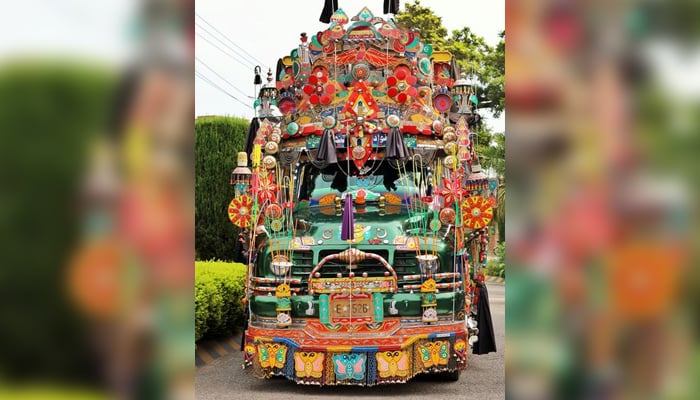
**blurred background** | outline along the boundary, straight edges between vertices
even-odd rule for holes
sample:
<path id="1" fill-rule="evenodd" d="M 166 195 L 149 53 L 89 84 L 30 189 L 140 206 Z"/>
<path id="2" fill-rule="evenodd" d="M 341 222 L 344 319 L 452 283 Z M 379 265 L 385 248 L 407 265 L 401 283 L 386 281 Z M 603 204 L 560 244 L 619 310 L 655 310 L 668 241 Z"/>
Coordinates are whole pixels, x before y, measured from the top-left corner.
<path id="1" fill-rule="evenodd" d="M 0 267 L 0 398 L 193 398 L 194 344 L 192 299 L 193 243 L 193 0 L 53 1 L 25 0 L 6 8 L 0 17 Z M 696 228 L 700 107 L 700 4 L 687 0 L 601 1 L 541 0 L 526 2 L 506 1 L 506 121 L 508 188 L 507 227 L 507 394 L 514 399 L 579 398 L 694 398 L 699 391 L 700 349 L 697 345 L 699 293 L 696 264 L 699 235 Z"/>
<path id="2" fill-rule="evenodd" d="M 507 393 L 514 399 L 581 398 L 682 399 L 697 398 L 700 369 L 700 349 L 697 344 L 699 292 L 697 264 L 697 185 L 700 171 L 695 154 L 700 148 L 700 32 L 697 18 L 700 14 L 700 3 L 689 1 L 591 1 L 542 0 L 528 2 L 506 1 L 506 125 L 508 186 L 507 225 Z"/>
<path id="3" fill-rule="evenodd" d="M 0 398 L 192 398 L 194 393 L 193 266 L 193 148 L 193 56 L 194 1 L 168 0 L 47 1 L 29 0 L 6 5 L 0 17 L 0 252 L 0 293 L 3 299 L 0 309 Z"/>

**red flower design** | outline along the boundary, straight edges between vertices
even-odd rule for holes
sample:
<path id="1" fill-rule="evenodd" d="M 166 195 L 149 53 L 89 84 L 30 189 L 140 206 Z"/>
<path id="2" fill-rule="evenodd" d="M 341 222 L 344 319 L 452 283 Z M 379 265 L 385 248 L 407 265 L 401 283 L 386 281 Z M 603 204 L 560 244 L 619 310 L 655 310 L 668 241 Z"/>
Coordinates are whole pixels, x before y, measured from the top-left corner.
<path id="1" fill-rule="evenodd" d="M 328 84 L 328 71 L 324 68 L 315 68 L 308 80 L 309 83 L 302 88 L 305 94 L 309 95 L 309 102 L 314 105 L 320 103 L 325 105 L 330 104 L 334 97 L 335 91 L 335 86 L 332 84 Z"/>
<path id="2" fill-rule="evenodd" d="M 257 194 L 258 202 L 262 204 L 267 200 L 273 204 L 276 200 L 277 190 L 278 188 L 275 181 L 274 175 L 270 173 L 260 179 Z"/>
<path id="3" fill-rule="evenodd" d="M 400 103 L 406 103 L 409 99 L 417 95 L 417 89 L 412 85 L 415 85 L 418 78 L 411 74 L 410 69 L 404 65 L 400 65 L 394 71 L 394 75 L 387 78 L 386 82 L 388 86 L 387 95 Z"/>
<path id="4" fill-rule="evenodd" d="M 438 189 L 438 194 L 444 198 L 444 206 L 447 207 L 451 206 L 455 201 L 455 199 L 465 196 L 467 192 L 464 188 L 445 178 L 443 178 L 443 187 Z"/>

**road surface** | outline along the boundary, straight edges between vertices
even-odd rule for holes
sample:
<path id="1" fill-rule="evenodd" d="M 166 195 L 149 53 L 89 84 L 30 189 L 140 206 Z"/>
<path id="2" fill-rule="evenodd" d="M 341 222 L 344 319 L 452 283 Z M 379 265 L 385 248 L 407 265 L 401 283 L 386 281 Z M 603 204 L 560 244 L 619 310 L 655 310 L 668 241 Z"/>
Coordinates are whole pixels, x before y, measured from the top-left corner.
<path id="1" fill-rule="evenodd" d="M 428 376 L 417 376 L 406 384 L 382 385 L 371 387 L 347 386 L 319 386 L 298 385 L 284 378 L 274 378 L 270 380 L 259 380 L 250 373 L 241 369 L 242 352 L 235 352 L 216 359 L 209 364 L 197 369 L 195 383 L 197 400 L 260 399 L 327 399 L 333 397 L 349 397 L 367 399 L 401 398 L 405 400 L 423 400 L 427 398 L 444 400 L 451 399 L 469 399 L 488 400 L 505 398 L 505 378 L 504 374 L 505 348 L 505 284 L 487 283 L 498 352 L 485 355 L 469 355 L 469 364 L 457 382 L 442 381 L 437 378 Z"/>

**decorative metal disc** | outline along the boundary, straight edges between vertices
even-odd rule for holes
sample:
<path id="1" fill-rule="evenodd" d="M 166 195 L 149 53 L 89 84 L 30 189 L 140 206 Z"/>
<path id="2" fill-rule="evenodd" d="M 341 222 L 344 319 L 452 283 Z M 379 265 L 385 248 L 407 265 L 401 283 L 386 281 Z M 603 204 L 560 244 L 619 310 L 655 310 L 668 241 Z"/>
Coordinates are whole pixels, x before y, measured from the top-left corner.
<path id="1" fill-rule="evenodd" d="M 326 129 L 331 129 L 335 127 L 336 125 L 336 119 L 332 116 L 326 116 L 323 120 L 323 127 Z"/>
<path id="2" fill-rule="evenodd" d="M 449 155 L 444 158 L 443 163 L 444 166 L 449 169 L 453 169 L 456 167 L 457 163 L 456 157 L 454 156 Z"/>
<path id="3" fill-rule="evenodd" d="M 439 231 L 442 226 L 441 222 L 437 219 L 433 219 L 430 223 L 430 229 L 433 231 Z"/>
<path id="4" fill-rule="evenodd" d="M 442 113 L 445 113 L 449 111 L 452 105 L 452 100 L 449 95 L 443 93 L 435 95 L 433 99 L 433 104 L 436 110 Z"/>
<path id="5" fill-rule="evenodd" d="M 455 142 L 457 137 L 454 131 L 447 131 L 447 128 L 445 128 L 445 129 L 443 132 L 443 140 L 446 142 Z"/>
<path id="6" fill-rule="evenodd" d="M 273 169 L 276 165 L 276 160 L 274 156 L 268 155 L 263 158 L 263 165 L 268 169 Z"/>
<path id="7" fill-rule="evenodd" d="M 443 125 L 441 121 L 439 120 L 434 120 L 432 124 L 432 127 L 435 132 L 439 134 L 440 133 L 441 133 L 443 129 Z"/>
<path id="8" fill-rule="evenodd" d="M 451 126 L 448 126 L 443 128 L 443 139 L 446 141 L 456 141 L 457 137 L 456 133 L 455 128 Z"/>
<path id="9" fill-rule="evenodd" d="M 445 144 L 444 149 L 445 153 L 449 155 L 455 155 L 457 152 L 457 144 L 454 142 L 449 142 Z"/>
<path id="10" fill-rule="evenodd" d="M 281 217 L 283 212 L 282 208 L 279 204 L 273 203 L 274 204 L 269 204 L 266 208 L 266 213 L 269 218 L 277 218 Z"/>
<path id="11" fill-rule="evenodd" d="M 266 143 L 265 148 L 265 152 L 270 154 L 274 154 L 278 152 L 279 147 L 277 143 L 273 141 L 270 141 Z"/>
<path id="12" fill-rule="evenodd" d="M 269 141 L 279 144 L 281 140 L 281 131 L 278 133 L 273 131 L 273 133 L 271 133 L 268 139 L 269 139 Z M 278 130 L 279 132 L 279 129 Z"/>
<path id="13" fill-rule="evenodd" d="M 360 160 L 364 158 L 366 154 L 366 149 L 361 146 L 357 146 L 353 148 L 352 153 L 353 158 L 357 160 Z"/>
<path id="14" fill-rule="evenodd" d="M 283 115 L 287 116 L 293 114 L 296 110 L 296 104 L 293 99 L 289 98 L 284 98 L 280 100 L 278 104 L 278 108 Z"/>
<path id="15" fill-rule="evenodd" d="M 439 220 L 444 224 L 448 225 L 453 224 L 455 223 L 456 217 L 456 213 L 454 209 L 455 208 L 448 207 L 441 209 L 438 215 Z"/>
<path id="16" fill-rule="evenodd" d="M 397 127 L 399 126 L 401 121 L 399 116 L 398 118 L 398 116 L 394 114 L 391 114 L 387 116 L 386 121 L 388 126 L 391 127 Z"/>
<path id="17" fill-rule="evenodd" d="M 295 122 L 291 122 L 287 124 L 286 129 L 288 134 L 293 135 L 297 133 L 299 129 L 299 127 L 297 123 Z"/>
<path id="18" fill-rule="evenodd" d="M 361 80 L 367 79 L 367 78 L 369 74 L 369 69 L 368 65 L 361 63 L 356 65 L 355 65 L 352 70 L 353 77 L 358 80 L 363 79 Z"/>
<path id="19" fill-rule="evenodd" d="M 270 227 L 274 232 L 278 232 L 282 229 L 284 225 L 284 221 L 283 218 L 276 218 L 278 219 L 273 219 L 270 223 Z"/>

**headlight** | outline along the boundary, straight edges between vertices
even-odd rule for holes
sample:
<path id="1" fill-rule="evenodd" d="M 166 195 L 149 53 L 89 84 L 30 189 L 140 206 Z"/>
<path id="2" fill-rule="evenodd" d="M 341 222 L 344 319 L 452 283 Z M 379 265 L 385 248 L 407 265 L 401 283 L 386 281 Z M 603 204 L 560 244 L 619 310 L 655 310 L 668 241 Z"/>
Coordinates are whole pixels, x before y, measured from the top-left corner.
<path id="1" fill-rule="evenodd" d="M 271 268 L 274 275 L 279 276 L 283 276 L 287 274 L 293 264 L 284 256 L 276 256 L 271 263 Z"/>
<path id="2" fill-rule="evenodd" d="M 424 275 L 431 276 L 437 272 L 439 266 L 439 262 L 437 256 L 432 254 L 427 254 L 425 255 L 420 255 L 416 256 L 418 261 L 419 266 L 422 274 Z"/>

